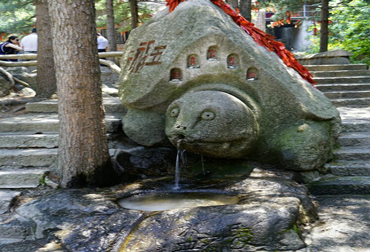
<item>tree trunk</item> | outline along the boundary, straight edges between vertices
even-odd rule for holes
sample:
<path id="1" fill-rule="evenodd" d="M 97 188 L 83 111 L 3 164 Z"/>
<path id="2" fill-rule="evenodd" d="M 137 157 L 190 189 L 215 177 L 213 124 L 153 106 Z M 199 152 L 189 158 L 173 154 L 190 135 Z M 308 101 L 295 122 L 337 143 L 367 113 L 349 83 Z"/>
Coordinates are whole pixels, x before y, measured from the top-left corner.
<path id="1" fill-rule="evenodd" d="M 240 0 L 240 14 L 250 22 L 251 22 L 252 18 L 251 11 L 252 5 L 251 0 Z"/>
<path id="2" fill-rule="evenodd" d="M 322 4 L 321 11 L 321 19 L 320 38 L 320 52 L 326 52 L 328 49 L 328 33 L 329 33 L 328 29 L 329 9 L 329 0 L 321 0 L 321 6 Z"/>
<path id="3" fill-rule="evenodd" d="M 226 2 L 231 5 L 234 9 L 239 8 L 238 0 L 227 0 Z"/>
<path id="4" fill-rule="evenodd" d="M 131 19 L 131 29 L 135 29 L 138 25 L 139 21 L 138 12 L 138 4 L 137 0 L 129 0 L 130 5 Z"/>
<path id="5" fill-rule="evenodd" d="M 115 51 L 117 50 L 116 37 L 115 25 L 114 16 L 113 0 L 106 0 L 107 21 L 107 38 L 109 42 L 109 47 L 110 51 Z"/>
<path id="6" fill-rule="evenodd" d="M 37 84 L 35 88 L 37 98 L 50 98 L 56 91 L 56 81 L 54 64 L 53 53 L 53 46 L 52 41 L 50 20 L 49 16 L 47 0 L 35 0 L 36 10 L 36 24 L 38 36 L 38 43 L 37 66 Z"/>
<path id="7" fill-rule="evenodd" d="M 98 60 L 95 18 L 94 0 L 81 1 L 77 0 L 54 0 L 49 2 L 49 10 L 53 21 L 52 26 L 54 54 L 58 94 L 59 125 L 59 143 L 58 166 L 61 171 L 61 187 L 76 187 L 90 185 L 104 186 L 113 183 L 116 177 L 113 171 L 108 149 L 103 110 L 100 71 Z"/>

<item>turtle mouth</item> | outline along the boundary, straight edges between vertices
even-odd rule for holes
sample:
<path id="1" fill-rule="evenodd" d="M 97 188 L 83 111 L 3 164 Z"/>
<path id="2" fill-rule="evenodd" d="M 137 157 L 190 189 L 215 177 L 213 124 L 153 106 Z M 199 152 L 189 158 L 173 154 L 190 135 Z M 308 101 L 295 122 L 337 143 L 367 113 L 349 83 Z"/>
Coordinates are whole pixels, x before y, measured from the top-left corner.
<path id="1" fill-rule="evenodd" d="M 205 141 L 201 139 L 195 139 L 191 137 L 188 137 L 182 134 L 181 134 L 170 137 L 170 141 L 174 144 L 179 148 L 200 148 L 204 148 L 208 146 L 212 146 L 212 148 L 218 148 L 220 147 L 225 150 L 229 149 L 232 146 L 243 145 L 240 143 L 245 141 L 245 139 L 243 138 L 237 139 L 233 139 L 229 141 L 215 141 L 217 142 L 211 141 Z"/>

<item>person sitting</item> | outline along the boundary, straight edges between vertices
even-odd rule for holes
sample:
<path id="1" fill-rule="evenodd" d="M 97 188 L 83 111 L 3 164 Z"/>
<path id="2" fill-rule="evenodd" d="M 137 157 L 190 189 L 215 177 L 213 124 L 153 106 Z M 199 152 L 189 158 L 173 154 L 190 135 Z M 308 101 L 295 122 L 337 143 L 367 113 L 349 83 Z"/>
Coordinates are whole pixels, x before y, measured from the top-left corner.
<path id="1" fill-rule="evenodd" d="M 38 45 L 38 37 L 37 33 L 36 28 L 32 28 L 32 33 L 22 38 L 21 42 L 20 44 L 23 50 L 24 54 L 31 53 L 37 53 Z"/>
<path id="2" fill-rule="evenodd" d="M 15 54 L 16 54 L 22 49 L 20 46 L 19 40 L 17 36 L 10 36 L 6 42 L 0 45 L 0 55 Z M 4 61 L 17 61 L 17 59 L 7 59 Z"/>

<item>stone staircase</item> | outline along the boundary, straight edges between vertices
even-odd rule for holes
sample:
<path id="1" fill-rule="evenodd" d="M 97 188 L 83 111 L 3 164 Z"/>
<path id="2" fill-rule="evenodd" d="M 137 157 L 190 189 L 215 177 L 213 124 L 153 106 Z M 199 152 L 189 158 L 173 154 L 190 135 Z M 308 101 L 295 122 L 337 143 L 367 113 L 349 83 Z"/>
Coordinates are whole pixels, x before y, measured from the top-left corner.
<path id="1" fill-rule="evenodd" d="M 57 168 L 57 155 L 59 122 L 57 112 L 57 100 L 49 100 L 47 101 L 28 103 L 26 106 L 27 113 L 14 117 L 9 117 L 0 119 L 0 216 L 5 213 L 8 212 L 14 201 L 23 191 L 32 189 L 46 183 L 50 185 L 57 186 L 45 175 L 51 172 L 55 172 Z M 117 139 L 122 132 L 121 118 L 125 111 L 125 109 L 117 97 L 107 97 L 103 99 L 106 112 L 106 124 L 111 156 L 115 154 L 115 150 L 122 147 Z M 0 245 L 2 238 L 9 242 L 10 240 L 0 234 Z M 2 220 L 0 217 L 0 225 Z"/>
<path id="2" fill-rule="evenodd" d="M 353 64 L 349 65 L 319 65 L 305 66 L 314 76 L 314 79 L 319 83 L 315 86 L 326 95 L 336 107 L 348 106 L 352 107 L 357 106 L 365 106 L 370 105 L 370 72 L 365 64 Z"/>
<path id="3" fill-rule="evenodd" d="M 365 64 L 353 64 L 349 65 L 331 65 L 305 66 L 314 75 L 314 79 L 319 83 L 315 86 L 328 97 L 340 112 L 342 120 L 342 133 L 338 140 L 340 148 L 334 151 L 334 160 L 326 165 L 321 172 L 321 179 L 308 184 L 310 191 L 314 194 L 370 194 L 370 72 Z"/>

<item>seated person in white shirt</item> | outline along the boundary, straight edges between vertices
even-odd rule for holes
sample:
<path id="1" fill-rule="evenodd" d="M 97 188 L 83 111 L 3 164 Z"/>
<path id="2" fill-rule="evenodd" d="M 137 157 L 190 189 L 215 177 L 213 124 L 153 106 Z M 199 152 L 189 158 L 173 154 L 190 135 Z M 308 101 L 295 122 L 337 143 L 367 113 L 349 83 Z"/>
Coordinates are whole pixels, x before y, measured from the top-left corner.
<path id="1" fill-rule="evenodd" d="M 97 35 L 98 52 L 106 52 L 108 47 L 108 43 L 109 43 L 107 39 L 103 37 L 100 33 L 95 34 Z"/>
<path id="2" fill-rule="evenodd" d="M 21 42 L 20 44 L 23 50 L 24 54 L 31 53 L 37 53 L 37 50 L 38 36 L 36 32 L 36 28 L 32 28 L 32 33 L 22 38 Z"/>

